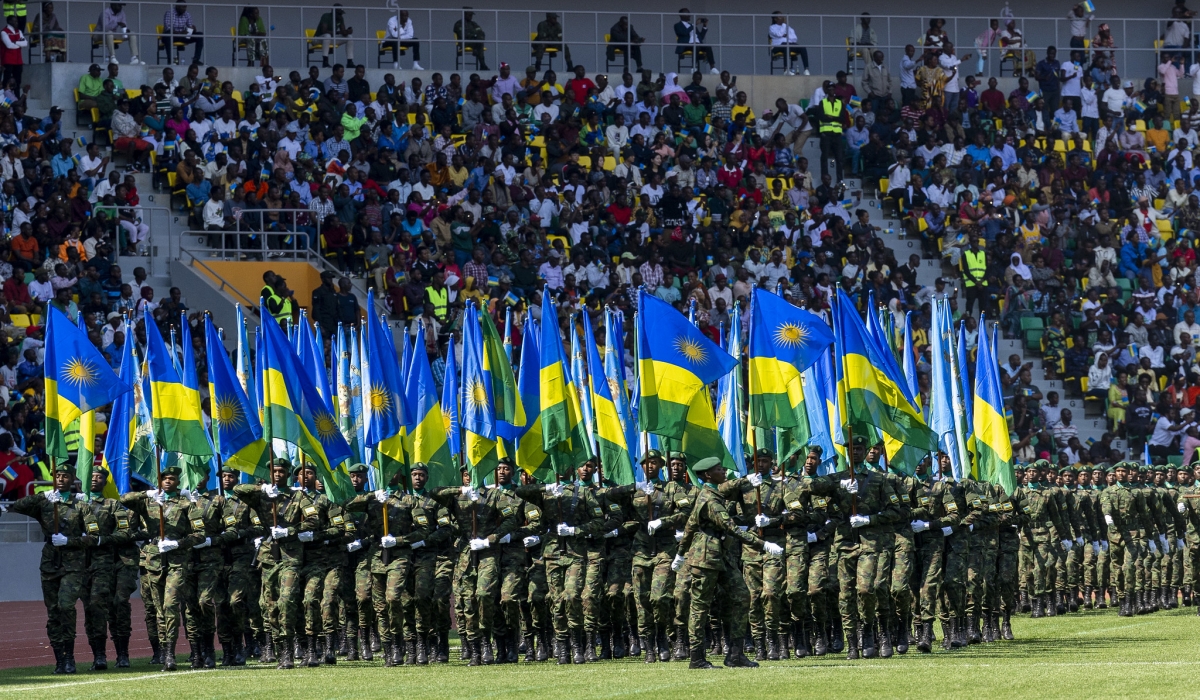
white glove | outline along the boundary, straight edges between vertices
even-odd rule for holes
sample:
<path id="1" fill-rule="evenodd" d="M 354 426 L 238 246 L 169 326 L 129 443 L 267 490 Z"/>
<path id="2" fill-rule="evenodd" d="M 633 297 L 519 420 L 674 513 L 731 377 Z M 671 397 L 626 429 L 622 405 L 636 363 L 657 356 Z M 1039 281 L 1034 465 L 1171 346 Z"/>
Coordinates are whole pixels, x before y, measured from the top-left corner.
<path id="1" fill-rule="evenodd" d="M 817 542 L 818 540 L 816 533 L 812 532 L 807 532 L 807 542 L 811 544 Z"/>
<path id="2" fill-rule="evenodd" d="M 542 488 L 545 492 L 555 496 L 560 496 L 563 492 L 563 487 L 559 484 L 547 484 Z"/>
<path id="3" fill-rule="evenodd" d="M 619 529 L 612 529 L 614 530 L 604 533 L 604 538 L 616 538 L 619 534 Z"/>
<path id="4" fill-rule="evenodd" d="M 644 480 L 643 482 L 636 482 L 635 487 L 640 490 L 647 495 L 653 495 L 655 488 L 653 484 Z"/>
<path id="5" fill-rule="evenodd" d="M 58 503 L 62 501 L 60 494 L 56 489 L 51 491 L 47 492 L 45 497 L 48 502 L 53 503 Z M 159 492 L 155 491 L 151 491 L 147 493 L 153 498 Z"/>
<path id="6" fill-rule="evenodd" d="M 1160 534 L 1158 539 L 1159 539 L 1162 548 L 1164 552 L 1168 550 L 1169 546 L 1168 541 L 1165 535 Z"/>
<path id="7" fill-rule="evenodd" d="M 385 535 L 380 538 L 380 543 L 382 547 L 387 548 L 391 548 L 396 546 L 397 542 L 396 537 L 389 535 Z"/>
<path id="8" fill-rule="evenodd" d="M 1177 513 L 1184 514 L 1186 510 L 1186 502 L 1180 501 L 1177 505 Z"/>
<path id="9" fill-rule="evenodd" d="M 178 542 L 173 540 L 163 539 L 158 544 L 158 549 L 161 555 L 178 548 Z"/>
<path id="10" fill-rule="evenodd" d="M 682 541 L 684 537 L 684 532 L 676 529 L 675 534 L 675 540 L 678 542 Z"/>
<path id="11" fill-rule="evenodd" d="M 1075 541 L 1075 545 L 1079 547 L 1083 547 L 1085 543 L 1084 537 L 1080 536 L 1081 537 L 1077 537 Z"/>
<path id="12" fill-rule="evenodd" d="M 948 537 L 953 534 L 953 526 L 945 526 L 941 528 L 941 530 L 944 536 Z"/>
<path id="13" fill-rule="evenodd" d="M 1096 541 L 1092 541 L 1091 545 L 1094 555 L 1099 553 L 1100 549 L 1100 544 Z"/>
<path id="14" fill-rule="evenodd" d="M 410 548 L 415 550 L 425 546 L 424 540 L 421 540 L 410 544 Z"/>
<path id="15" fill-rule="evenodd" d="M 382 503 L 386 502 L 388 498 L 388 492 L 384 489 L 378 489 L 373 492 L 373 496 L 377 502 Z"/>
<path id="16" fill-rule="evenodd" d="M 1111 515 L 1105 513 L 1104 517 L 1105 521 L 1108 526 L 1114 526 L 1114 521 Z"/>
<path id="17" fill-rule="evenodd" d="M 540 543 L 540 537 L 536 535 L 532 535 L 524 538 L 523 543 L 524 547 L 528 548 L 536 546 Z"/>
<path id="18" fill-rule="evenodd" d="M 469 546 L 472 551 L 478 551 L 490 547 L 490 544 L 488 540 L 483 538 L 470 539 Z"/>
<path id="19" fill-rule="evenodd" d="M 862 515 L 854 515 L 850 517 L 850 523 L 853 529 L 869 525 L 870 523 L 870 517 Z"/>
<path id="20" fill-rule="evenodd" d="M 313 539 L 313 532 L 309 531 L 305 531 L 298 533 L 297 538 L 302 542 L 311 542 Z"/>
<path id="21" fill-rule="evenodd" d="M 559 523 L 557 527 L 557 534 L 560 536 L 573 536 L 577 533 L 577 528 L 568 525 L 564 523 Z"/>
<path id="22" fill-rule="evenodd" d="M 64 546 L 68 543 L 68 538 L 64 535 L 56 533 L 52 535 L 52 542 L 53 546 L 59 547 Z"/>
<path id="23" fill-rule="evenodd" d="M 858 486 L 857 479 L 845 479 L 840 482 L 842 488 L 846 490 L 849 494 L 857 494 L 858 490 Z"/>
<path id="24" fill-rule="evenodd" d="M 923 532 L 929 529 L 929 523 L 925 521 L 915 520 L 910 523 L 911 528 L 913 529 L 914 533 L 918 533 Z"/>
<path id="25" fill-rule="evenodd" d="M 969 524 L 968 527 L 968 529 L 969 533 L 973 533 L 973 524 Z"/>
<path id="26" fill-rule="evenodd" d="M 353 552 L 358 551 L 362 549 L 362 544 L 360 540 L 355 540 L 347 544 L 347 552 Z"/>
<path id="27" fill-rule="evenodd" d="M 256 550 L 260 548 L 261 546 L 263 541 L 263 537 L 258 537 L 254 539 L 254 545 Z"/>
<path id="28" fill-rule="evenodd" d="M 154 490 L 150 492 L 152 500 L 161 505 L 164 505 L 167 501 L 167 497 L 164 491 L 158 490 Z M 60 495 L 56 492 L 52 492 L 57 500 Z"/>
<path id="29" fill-rule="evenodd" d="M 1153 540 L 1150 540 L 1148 544 L 1150 549 L 1153 554 L 1158 555 L 1158 548 Z"/>
<path id="30" fill-rule="evenodd" d="M 278 497 L 279 493 L 278 488 L 272 484 L 266 483 L 261 486 L 261 489 L 267 498 L 272 499 Z"/>
<path id="31" fill-rule="evenodd" d="M 1177 545 L 1178 549 L 1182 550 L 1186 548 L 1186 544 L 1184 539 L 1177 539 Z"/>
<path id="32" fill-rule="evenodd" d="M 1104 552 L 1108 552 L 1109 549 L 1109 545 L 1108 541 L 1101 541 L 1100 543 L 1101 551 Z"/>
<path id="33" fill-rule="evenodd" d="M 461 494 L 468 497 L 470 501 L 475 502 L 479 500 L 478 494 L 474 488 L 469 486 L 463 486 L 460 490 Z"/>
<path id="34" fill-rule="evenodd" d="M 274 539 L 279 540 L 284 538 L 288 536 L 288 529 L 284 527 L 271 527 L 271 537 Z"/>
<path id="35" fill-rule="evenodd" d="M 758 514 L 755 518 L 755 523 L 756 527 L 760 528 L 764 528 L 770 526 L 770 517 L 762 514 Z"/>
<path id="36" fill-rule="evenodd" d="M 1062 548 L 1067 551 L 1070 551 L 1073 543 L 1070 539 L 1065 539 L 1061 541 Z"/>
<path id="37" fill-rule="evenodd" d="M 683 555 L 677 554 L 673 560 L 671 564 L 671 569 L 674 571 L 679 571 L 683 564 L 685 560 Z"/>
<path id="38" fill-rule="evenodd" d="M 202 549 L 207 548 L 211 546 L 211 537 L 206 537 L 204 541 L 193 546 L 193 549 Z"/>
<path id="39" fill-rule="evenodd" d="M 763 551 L 768 555 L 777 557 L 783 554 L 784 550 L 781 546 L 771 542 L 764 542 L 763 547 Z"/>
<path id="40" fill-rule="evenodd" d="M 647 522 L 647 530 L 649 534 L 653 535 L 656 530 L 662 526 L 662 519 L 655 519 Z"/>
<path id="41" fill-rule="evenodd" d="M 761 475 L 755 472 L 752 472 L 747 475 L 747 480 L 751 485 L 756 487 L 760 486 L 763 481 Z"/>
<path id="42" fill-rule="evenodd" d="M 186 498 L 190 501 L 194 503 L 199 499 L 197 493 L 191 490 L 185 488 L 180 491 L 181 495 Z"/>

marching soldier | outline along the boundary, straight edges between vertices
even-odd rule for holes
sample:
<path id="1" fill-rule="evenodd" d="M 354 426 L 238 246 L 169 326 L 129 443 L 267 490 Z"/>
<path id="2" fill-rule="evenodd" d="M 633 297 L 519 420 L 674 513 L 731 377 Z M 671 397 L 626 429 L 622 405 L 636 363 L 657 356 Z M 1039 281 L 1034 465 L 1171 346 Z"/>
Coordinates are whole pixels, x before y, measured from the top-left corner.
<path id="1" fill-rule="evenodd" d="M 673 596 L 675 613 L 674 618 L 674 647 L 671 659 L 677 661 L 688 661 L 689 657 L 690 642 L 688 638 L 688 630 L 690 614 L 690 568 L 685 567 L 676 572 Z M 664 488 L 664 493 L 683 517 L 685 523 L 694 507 L 698 494 L 698 487 L 688 479 L 687 459 L 684 453 L 676 451 L 669 454 L 668 463 L 670 481 Z M 675 530 L 675 538 L 677 543 L 682 539 L 684 531 L 681 527 Z M 660 653 L 660 661 L 665 661 Z"/>
<path id="2" fill-rule="evenodd" d="M 193 652 L 191 658 L 193 669 L 215 668 L 215 651 L 212 639 L 216 631 L 217 612 L 220 601 L 227 599 L 227 592 L 224 587 L 225 554 L 220 544 L 227 529 L 223 516 L 224 506 L 220 492 L 210 494 L 186 490 L 184 494 L 194 505 L 192 525 L 195 532 L 203 534 L 210 542 L 208 546 L 202 545 L 193 548 L 191 564 L 188 574 L 188 596 L 185 621 L 188 638 Z"/>
<path id="3" fill-rule="evenodd" d="M 254 581 L 257 577 L 254 541 L 267 533 L 257 516 L 247 503 L 234 494 L 234 489 L 240 482 L 240 472 L 225 464 L 219 471 L 221 518 L 225 529 L 221 535 L 221 545 L 223 553 L 222 588 L 225 594 L 218 603 L 218 620 L 217 633 L 222 649 L 222 666 L 244 666 L 249 650 L 246 640 L 253 639 L 250 623 L 253 611 L 258 611 L 258 591 Z"/>
<path id="4" fill-rule="evenodd" d="M 919 630 L 917 637 L 917 649 L 923 653 L 931 653 L 934 639 L 933 623 L 941 591 L 943 568 L 943 550 L 947 533 L 952 533 L 961 518 L 955 498 L 946 480 L 934 480 L 930 474 L 930 458 L 925 458 L 915 467 L 914 476 L 906 479 L 909 500 L 913 505 L 910 527 L 914 533 L 914 570 L 918 593 L 916 601 Z"/>
<path id="5" fill-rule="evenodd" d="M 95 466 L 91 475 L 84 517 L 85 539 L 89 544 L 89 574 L 84 596 L 85 628 L 94 659 L 91 670 L 103 670 L 107 668 L 106 649 L 108 625 L 114 613 L 118 550 L 133 541 L 130 512 L 116 500 L 103 497 L 103 490 L 109 476 L 108 470 Z M 114 633 L 114 645 L 117 651 L 118 667 L 128 667 L 128 636 L 119 639 Z"/>
<path id="6" fill-rule="evenodd" d="M 436 581 L 439 551 L 450 542 L 453 532 L 448 511 L 430 496 L 425 487 L 428 480 L 428 465 L 419 461 L 410 467 L 413 505 L 413 518 L 416 525 L 427 530 L 425 546 L 414 549 L 412 580 L 415 633 L 415 649 L 406 636 L 406 650 L 409 664 L 428 664 L 430 656 L 436 657 L 438 639 L 435 614 L 436 604 Z"/>
<path id="7" fill-rule="evenodd" d="M 365 661 L 373 661 L 371 634 L 374 623 L 374 607 L 372 601 L 372 584 L 370 562 L 362 540 L 370 534 L 366 510 L 346 510 L 346 550 L 348 555 L 346 573 L 342 581 L 343 604 L 347 611 L 347 661 L 356 661 L 360 658 Z M 367 476 L 369 468 L 365 464 L 357 463 L 350 466 L 347 471 L 357 496 L 366 495 Z"/>
<path id="8" fill-rule="evenodd" d="M 554 631 L 548 601 L 549 594 L 544 553 L 543 535 L 546 531 L 545 513 L 536 505 L 521 498 L 522 518 L 520 532 L 526 556 L 525 587 L 521 602 L 521 612 L 525 630 L 526 661 L 544 662 L 550 658 L 553 644 Z M 522 486 L 529 486 L 537 483 L 532 474 L 521 470 Z M 534 643 L 536 636 L 536 650 Z"/>
<path id="9" fill-rule="evenodd" d="M 516 496 L 513 480 L 516 469 L 515 462 L 507 457 L 499 459 L 495 472 L 496 489 L 500 491 L 506 508 L 517 514 L 517 528 L 510 534 L 508 542 L 501 546 L 500 563 L 500 615 L 497 620 L 495 637 L 497 649 L 496 663 L 516 663 L 518 659 L 522 628 L 521 596 L 528 588 L 527 550 L 539 547 L 543 524 L 540 508 Z M 523 637 L 528 650 L 527 662 L 536 659 L 531 626 Z M 548 659 L 548 640 L 544 636 L 540 640 L 542 660 Z"/>
<path id="10" fill-rule="evenodd" d="M 342 507 L 332 502 L 322 491 L 315 465 L 303 464 L 296 471 L 306 503 L 302 507 L 307 526 L 297 536 L 304 545 L 304 565 L 300 572 L 303 589 L 303 618 L 307 639 L 304 645 L 306 653 L 305 664 L 310 667 L 336 663 L 336 633 L 339 628 L 336 603 L 342 567 L 347 559 L 345 535 L 347 519 Z"/>

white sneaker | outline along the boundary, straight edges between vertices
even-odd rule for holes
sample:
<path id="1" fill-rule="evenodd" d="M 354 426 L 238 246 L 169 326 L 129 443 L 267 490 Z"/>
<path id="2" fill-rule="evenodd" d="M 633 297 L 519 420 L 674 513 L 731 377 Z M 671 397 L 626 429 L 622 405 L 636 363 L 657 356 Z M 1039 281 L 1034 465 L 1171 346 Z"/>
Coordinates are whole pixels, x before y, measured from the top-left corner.
<path id="1" fill-rule="evenodd" d="M 119 64 L 119 62 L 118 58 L 114 55 L 109 57 L 109 63 L 115 65 Z"/>
<path id="2" fill-rule="evenodd" d="M 796 75 L 795 71 L 789 69 L 785 71 L 784 75 L 787 76 L 794 76 Z"/>
<path id="3" fill-rule="evenodd" d="M 399 64 L 398 62 L 394 62 L 393 65 L 393 70 L 399 70 Z"/>
<path id="4" fill-rule="evenodd" d="M 139 60 L 139 57 L 135 55 L 130 59 L 130 65 L 145 65 L 145 62 Z"/>
<path id="5" fill-rule="evenodd" d="M 416 71 L 420 71 L 424 70 L 420 65 L 419 63 L 414 61 L 413 66 L 413 70 Z"/>
<path id="6" fill-rule="evenodd" d="M 720 75 L 720 71 L 717 67 L 712 67 L 710 71 L 710 74 L 715 75 Z"/>
<path id="7" fill-rule="evenodd" d="M 806 68 L 803 72 L 803 75 L 808 76 L 810 75 L 810 71 L 807 69 Z"/>

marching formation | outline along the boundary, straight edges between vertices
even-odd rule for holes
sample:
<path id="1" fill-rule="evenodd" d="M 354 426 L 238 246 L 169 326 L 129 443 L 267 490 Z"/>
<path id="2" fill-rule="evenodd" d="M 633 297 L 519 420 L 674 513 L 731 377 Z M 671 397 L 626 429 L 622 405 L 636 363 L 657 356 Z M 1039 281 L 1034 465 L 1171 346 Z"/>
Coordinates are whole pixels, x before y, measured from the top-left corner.
<path id="1" fill-rule="evenodd" d="M 130 597 L 140 581 L 155 664 L 174 671 L 181 627 L 195 668 L 227 667 L 256 659 L 283 669 L 382 658 L 385 666 L 450 662 L 452 630 L 469 665 L 550 661 L 566 664 L 635 657 L 705 669 L 714 651 L 730 667 L 845 652 L 847 659 L 933 651 L 940 637 L 942 650 L 1012 639 L 1011 616 L 1026 611 L 1034 618 L 1114 606 L 1125 617 L 1190 604 L 1200 549 L 1200 462 L 1185 470 L 1123 462 L 1089 471 L 1053 467 L 1044 460 L 1013 468 L 1007 432 L 995 433 L 998 375 L 993 341 L 982 333 L 970 394 L 947 321 L 932 372 L 955 380 L 923 410 L 906 376 L 911 350 L 896 357 L 889 332 L 841 295 L 830 322 L 756 289 L 745 351 L 737 322 L 725 343 L 715 343 L 669 305 L 640 293 L 633 334 L 624 336 L 617 313 L 605 317 L 606 361 L 625 343 L 636 350 L 635 390 L 626 389 L 622 362 L 603 362 L 590 320 L 567 319 L 568 345 L 548 294 L 539 323 L 528 319 L 518 362 L 487 316 L 466 308 L 461 360 L 451 347 L 439 395 L 426 354 L 398 348 L 378 318 L 340 338 L 328 372 L 319 337 L 306 325 L 260 324 L 252 364 L 244 323 L 232 359 L 210 317 L 204 320 L 211 427 L 206 427 L 187 319 L 169 348 L 150 317 L 134 329 L 118 376 L 95 358 L 96 349 L 63 315 L 51 310 L 47 338 L 47 455 L 54 467 L 54 487 L 15 502 L 10 508 L 39 522 L 47 538 L 40 567 L 57 673 L 75 673 L 75 602 L 83 599 L 93 671 L 107 668 L 106 639 L 114 640 L 117 667 L 129 667 Z M 63 430 L 110 402 L 109 433 L 100 467 L 87 455 L 68 465 Z M 971 420 L 955 418 L 973 392 Z"/>

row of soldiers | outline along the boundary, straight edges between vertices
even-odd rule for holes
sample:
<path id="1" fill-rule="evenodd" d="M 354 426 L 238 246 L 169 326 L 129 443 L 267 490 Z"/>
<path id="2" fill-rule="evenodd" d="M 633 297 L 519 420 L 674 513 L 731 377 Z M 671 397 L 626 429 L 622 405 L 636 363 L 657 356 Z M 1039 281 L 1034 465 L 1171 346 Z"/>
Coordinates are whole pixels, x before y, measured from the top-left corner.
<path id="1" fill-rule="evenodd" d="M 809 448 L 799 470 L 780 469 L 771 450 L 756 450 L 747 476 L 728 473 L 714 457 L 691 465 L 701 484 L 692 483 L 684 454 L 648 451 L 642 461 L 645 480 L 621 487 L 597 478 L 595 461 L 585 461 L 569 482 L 541 484 L 502 458 L 489 488 L 472 488 L 465 470 L 462 487 L 426 488 L 428 469 L 419 463 L 387 487 L 370 492 L 365 464 L 349 468 L 357 495 L 340 505 L 326 497 L 314 466 L 276 459 L 268 483 L 242 485 L 240 473 L 224 467 L 212 493 L 181 490 L 179 468 L 163 469 L 158 488 L 109 500 L 102 495 L 108 474 L 96 468 L 86 496 L 71 493 L 76 474 L 67 466 L 56 467 L 54 490 L 21 499 L 10 508 L 38 520 L 46 536 L 40 572 L 58 673 L 74 673 L 75 602 L 82 599 L 94 670 L 106 669 L 106 637 L 112 637 L 119 667 L 129 666 L 130 597 L 140 581 L 154 661 L 173 671 L 181 619 L 198 669 L 217 665 L 214 639 L 222 645 L 222 665 L 242 665 L 250 657 L 285 668 L 383 656 L 385 665 L 447 663 L 452 606 L 463 658 L 471 665 L 555 659 L 562 664 L 644 655 L 645 663 L 686 659 L 693 668 L 708 668 L 707 652 L 724 652 L 726 666 L 756 666 L 756 661 L 846 652 L 849 659 L 933 651 L 935 619 L 941 626 L 943 649 L 1013 638 L 1010 617 L 1023 609 L 1036 617 L 1112 605 L 1128 616 L 1189 603 L 1200 551 L 1200 463 L 1180 470 L 1124 462 L 1091 470 L 1055 469 L 1043 460 L 1019 469 L 1012 494 L 995 484 L 952 476 L 951 459 L 940 453 L 908 475 L 881 466 L 883 446 L 852 440 L 850 469 L 823 476 L 821 448 Z"/>

